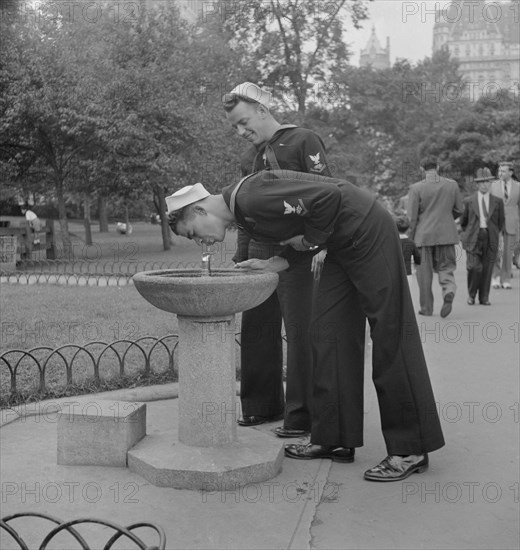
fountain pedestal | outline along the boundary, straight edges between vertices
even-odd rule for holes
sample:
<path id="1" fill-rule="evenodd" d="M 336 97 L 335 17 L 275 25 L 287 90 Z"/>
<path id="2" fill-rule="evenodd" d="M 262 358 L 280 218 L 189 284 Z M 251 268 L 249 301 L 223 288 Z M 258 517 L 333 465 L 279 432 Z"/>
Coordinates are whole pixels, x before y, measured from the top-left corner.
<path id="1" fill-rule="evenodd" d="M 127 453 L 128 467 L 155 485 L 205 491 L 232 490 L 239 486 L 271 479 L 280 472 L 284 445 L 276 438 L 253 428 L 237 428 L 236 420 L 239 413 L 239 405 L 236 394 L 235 349 L 235 313 L 253 307 L 266 299 L 276 288 L 278 275 L 270 273 L 243 273 L 231 270 L 217 270 L 211 277 L 180 270 L 140 273 L 133 277 L 136 288 L 148 301 L 160 308 L 177 314 L 179 329 L 179 379 L 178 424 L 173 423 L 169 431 L 149 434 Z"/>
<path id="2" fill-rule="evenodd" d="M 212 318 L 178 316 L 179 336 L 179 373 L 179 441 L 187 445 L 206 447 L 213 447 L 227 445 L 237 440 L 237 427 L 236 420 L 238 416 L 236 393 L 235 350 L 235 315 Z"/>

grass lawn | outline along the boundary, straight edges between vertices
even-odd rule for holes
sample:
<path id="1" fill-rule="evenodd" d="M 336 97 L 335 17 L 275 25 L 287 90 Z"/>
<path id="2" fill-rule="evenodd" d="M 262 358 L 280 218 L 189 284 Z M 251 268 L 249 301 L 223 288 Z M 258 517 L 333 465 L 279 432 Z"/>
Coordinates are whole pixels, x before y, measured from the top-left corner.
<path id="1" fill-rule="evenodd" d="M 120 287 L 87 287 L 56 285 L 5 285 L 1 289 L 0 304 L 2 311 L 2 336 L 0 349 L 28 349 L 38 346 L 56 347 L 67 344 L 84 345 L 88 342 L 98 340 L 110 342 L 121 338 L 136 339 L 143 335 L 163 336 L 177 331 L 177 317 L 148 304 L 132 285 Z"/>

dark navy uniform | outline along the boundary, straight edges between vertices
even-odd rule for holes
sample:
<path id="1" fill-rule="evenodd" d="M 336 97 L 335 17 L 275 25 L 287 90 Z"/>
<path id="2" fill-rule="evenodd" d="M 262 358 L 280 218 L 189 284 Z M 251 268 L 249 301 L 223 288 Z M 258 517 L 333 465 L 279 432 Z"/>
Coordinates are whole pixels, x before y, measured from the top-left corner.
<path id="1" fill-rule="evenodd" d="M 248 233 L 262 242 L 278 242 L 303 233 L 307 242 L 327 247 L 328 252 L 314 302 L 311 327 L 314 368 L 311 443 L 320 445 L 350 447 L 363 446 L 364 345 L 365 321 L 369 321 L 373 346 L 373 379 L 377 392 L 383 433 L 389 455 L 417 455 L 433 451 L 443 446 L 444 441 L 425 360 L 405 271 L 400 242 L 394 220 L 370 193 L 342 180 L 286 171 L 265 171 L 253 175 L 244 181 L 236 196 L 235 217 Z M 288 247 L 280 253 L 290 261 L 290 273 L 306 256 Z M 236 183 L 221 190 L 228 205 Z"/>
<path id="2" fill-rule="evenodd" d="M 309 410 L 312 382 L 312 358 L 310 346 L 307 336 L 312 304 L 313 278 L 310 268 L 313 254 L 309 253 L 292 271 L 281 273 L 278 288 L 269 299 L 257 307 L 243 313 L 241 333 L 241 394 L 242 412 L 244 416 L 274 417 L 284 411 L 284 394 L 282 380 L 282 315 L 284 320 L 287 342 L 287 376 L 284 426 L 289 429 L 310 430 L 311 423 Z M 326 159 L 324 145 L 319 136 L 310 130 L 288 125 L 278 130 L 269 141 L 258 148 L 252 147 L 242 158 L 241 164 L 243 176 L 262 170 L 278 168 L 329 176 L 330 172 Z M 245 233 L 239 230 L 237 253 L 233 259 L 236 263 L 251 258 L 266 259 L 278 254 L 282 248 L 274 240 L 270 245 L 251 238 Z"/>

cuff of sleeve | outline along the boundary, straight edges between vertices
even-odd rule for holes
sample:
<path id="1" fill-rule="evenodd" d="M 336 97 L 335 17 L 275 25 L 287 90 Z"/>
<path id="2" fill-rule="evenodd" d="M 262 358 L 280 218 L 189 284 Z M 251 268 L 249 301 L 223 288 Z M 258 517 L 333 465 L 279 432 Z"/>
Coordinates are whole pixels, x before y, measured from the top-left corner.
<path id="1" fill-rule="evenodd" d="M 324 244 L 328 240 L 332 233 L 333 232 L 328 232 L 322 231 L 318 229 L 307 227 L 305 231 L 304 237 L 307 242 L 313 245 L 320 245 Z"/>
<path id="2" fill-rule="evenodd" d="M 301 252 L 295 250 L 290 246 L 285 246 L 277 255 L 287 260 L 290 266 L 284 272 L 289 272 L 300 263 L 307 258 L 314 256 L 317 250 Z"/>
<path id="3" fill-rule="evenodd" d="M 250 258 L 248 258 L 247 250 L 246 249 L 245 253 L 239 253 L 237 252 L 232 258 L 232 262 L 237 263 L 244 261 L 245 261 Z"/>

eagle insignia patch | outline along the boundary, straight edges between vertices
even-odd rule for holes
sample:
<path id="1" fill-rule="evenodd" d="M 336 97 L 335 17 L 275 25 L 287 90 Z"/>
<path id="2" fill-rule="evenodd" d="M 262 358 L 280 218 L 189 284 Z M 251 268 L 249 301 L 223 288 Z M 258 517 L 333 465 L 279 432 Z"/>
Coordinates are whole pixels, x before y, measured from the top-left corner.
<path id="1" fill-rule="evenodd" d="M 324 170 L 325 166 L 320 160 L 320 152 L 319 152 L 314 155 L 309 155 L 309 157 L 314 164 L 314 165 L 311 169 L 312 171 L 321 172 Z"/>

